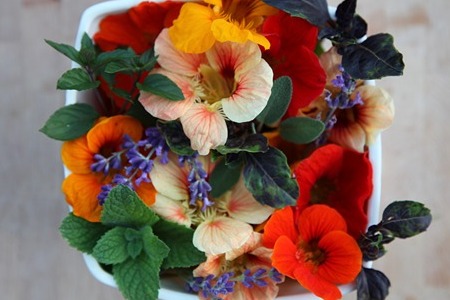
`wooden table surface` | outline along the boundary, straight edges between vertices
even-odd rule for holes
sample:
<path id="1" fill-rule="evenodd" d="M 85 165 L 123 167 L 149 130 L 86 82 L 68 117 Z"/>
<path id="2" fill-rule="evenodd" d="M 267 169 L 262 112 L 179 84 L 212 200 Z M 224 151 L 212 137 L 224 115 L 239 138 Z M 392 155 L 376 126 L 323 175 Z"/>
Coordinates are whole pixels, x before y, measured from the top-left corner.
<path id="1" fill-rule="evenodd" d="M 67 246 L 58 233 L 58 225 L 68 211 L 59 188 L 63 175 L 59 157 L 60 143 L 50 140 L 38 131 L 50 114 L 64 103 L 64 93 L 55 89 L 55 81 L 69 66 L 69 62 L 44 43 L 44 38 L 69 44 L 73 42 L 80 15 L 85 8 L 99 1 L 87 0 L 0 0 L 0 153 L 2 158 L 0 165 L 0 299 L 21 300 L 121 299 L 119 292 L 94 280 L 87 270 L 79 253 Z M 383 165 L 382 208 L 393 200 L 412 199 L 424 202 L 432 211 L 434 219 L 432 225 L 427 233 L 408 240 L 398 240 L 388 246 L 388 254 L 373 265 L 388 275 L 392 283 L 389 299 L 414 300 L 419 299 L 450 300 L 450 217 L 444 217 L 450 204 L 450 131 L 449 126 L 450 98 L 449 22 L 450 0 L 380 0 L 374 1 L 360 0 L 358 11 L 368 21 L 370 33 L 388 32 L 394 35 L 397 47 L 404 55 L 406 67 L 404 77 L 382 79 L 378 84 L 387 89 L 395 99 L 396 117 L 394 125 L 383 134 Z M 344 299 L 357 299 L 354 293 Z"/>

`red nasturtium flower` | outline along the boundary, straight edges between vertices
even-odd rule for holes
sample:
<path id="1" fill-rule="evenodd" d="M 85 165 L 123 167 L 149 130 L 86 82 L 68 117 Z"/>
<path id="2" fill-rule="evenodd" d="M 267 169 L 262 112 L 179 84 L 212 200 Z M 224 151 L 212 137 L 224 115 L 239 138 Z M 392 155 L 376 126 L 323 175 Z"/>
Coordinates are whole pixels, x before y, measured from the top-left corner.
<path id="1" fill-rule="evenodd" d="M 99 23 L 99 30 L 94 36 L 95 44 L 99 46 L 101 50 L 106 51 L 114 50 L 120 47 L 131 47 L 136 53 L 140 54 L 153 47 L 154 41 L 163 28 L 171 27 L 173 21 L 178 15 L 183 2 L 169 1 L 159 3 L 157 2 L 143 2 L 123 13 L 107 16 Z"/>
<path id="2" fill-rule="evenodd" d="M 262 27 L 262 32 L 270 42 L 271 48 L 263 53 L 263 58 L 267 60 L 273 69 L 275 79 L 282 76 L 288 76 L 292 79 L 293 85 L 293 96 L 286 115 L 288 117 L 296 116 L 299 109 L 308 105 L 315 99 L 322 94 L 326 81 L 326 75 L 320 64 L 318 57 L 314 52 L 317 42 L 318 28 L 312 25 L 305 20 L 291 16 L 284 12 L 279 12 L 278 14 L 267 18 Z"/>
<path id="3" fill-rule="evenodd" d="M 265 226 L 263 240 L 263 246 L 273 248 L 272 265 L 281 273 L 296 280 L 304 287 L 322 299 L 329 300 L 341 299 L 342 295 L 337 285 L 349 283 L 353 281 L 361 270 L 362 264 L 362 254 L 356 241 L 346 231 L 346 222 L 338 212 L 326 205 L 318 204 L 306 208 L 301 213 L 297 207 L 286 207 L 274 213 Z"/>
<path id="4" fill-rule="evenodd" d="M 307 206 L 320 203 L 329 205 L 337 210 L 347 222 L 348 232 L 356 239 L 365 231 L 367 224 L 367 203 L 372 193 L 373 188 L 372 175 L 372 166 L 368 158 L 368 153 L 362 153 L 336 145 L 330 144 L 317 149 L 307 158 L 295 165 L 294 172 L 301 191 L 297 204 L 301 209 Z"/>
<path id="5" fill-rule="evenodd" d="M 169 1 L 159 3 L 155 2 L 143 2 L 123 13 L 113 15 L 109 15 L 102 19 L 99 25 L 99 31 L 94 35 L 93 39 L 96 45 L 103 51 L 111 51 L 121 47 L 132 48 L 137 54 L 141 54 L 153 47 L 156 38 L 163 28 L 169 28 L 178 15 L 183 2 Z M 114 87 L 125 91 L 132 91 L 136 81 L 141 82 L 145 79 L 147 73 L 142 74 L 141 78 L 135 78 L 131 75 L 123 74 L 118 73 L 115 77 L 115 82 Z M 105 93 L 106 97 L 114 100 L 115 105 L 120 111 L 129 107 L 124 99 L 114 94 L 104 80 L 100 78 L 101 84 L 100 89 Z M 130 96 L 136 97 L 139 91 L 136 89 Z"/>
<path id="6" fill-rule="evenodd" d="M 87 134 L 77 139 L 63 143 L 61 153 L 61 157 L 64 164 L 71 173 L 62 183 L 62 189 L 68 203 L 73 209 L 74 214 L 87 220 L 93 222 L 99 222 L 102 208 L 98 199 L 102 186 L 111 183 L 113 176 L 91 171 L 91 166 L 94 161 L 94 154 L 101 154 L 107 158 L 113 152 L 119 150 L 120 146 L 123 142 L 123 137 L 126 134 L 135 141 L 139 140 L 142 136 L 143 132 L 142 126 L 138 121 L 131 117 L 123 115 L 120 115 L 108 118 L 101 118 Z M 155 192 L 152 184 L 143 182 L 139 186 L 135 186 L 137 193 L 147 205 L 153 204 L 155 197 Z"/>

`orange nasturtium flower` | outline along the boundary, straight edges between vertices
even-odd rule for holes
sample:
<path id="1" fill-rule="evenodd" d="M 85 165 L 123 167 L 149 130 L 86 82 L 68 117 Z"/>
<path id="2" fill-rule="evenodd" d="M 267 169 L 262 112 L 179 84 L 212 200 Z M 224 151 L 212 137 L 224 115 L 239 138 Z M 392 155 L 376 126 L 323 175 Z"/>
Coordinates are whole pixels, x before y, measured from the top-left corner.
<path id="1" fill-rule="evenodd" d="M 72 206 L 74 215 L 81 217 L 92 222 L 99 222 L 102 208 L 98 196 L 101 192 L 102 186 L 111 183 L 113 178 L 111 174 L 106 175 L 102 172 L 95 172 L 91 170 L 91 166 L 94 161 L 94 154 L 101 154 L 106 157 L 119 150 L 125 134 L 135 141 L 139 140 L 143 133 L 142 125 L 135 119 L 131 117 L 123 115 L 119 115 L 108 118 L 101 118 L 86 135 L 72 141 L 67 141 L 62 145 L 61 156 L 63 163 L 71 173 L 62 183 L 62 190 L 65 195 L 67 203 Z M 143 182 L 139 186 L 135 186 L 137 192 L 147 205 L 151 205 L 154 201 L 154 190 L 152 184 Z"/>
<path id="2" fill-rule="evenodd" d="M 187 53 L 203 53 L 212 47 L 216 41 L 221 42 L 225 42 L 229 41 L 233 42 L 244 43 L 247 41 L 251 41 L 260 45 L 267 49 L 271 46 L 267 38 L 260 34 L 258 30 L 264 20 L 264 17 L 274 14 L 278 11 L 260 0 L 203 0 L 207 5 L 196 3 L 185 3 L 181 9 L 179 17 L 174 21 L 174 25 L 170 28 L 169 33 L 171 39 L 177 49 Z"/>
<path id="3" fill-rule="evenodd" d="M 349 283 L 353 281 L 361 270 L 362 264 L 362 254 L 355 239 L 347 234 L 345 221 L 336 210 L 325 205 L 319 204 L 308 207 L 300 213 L 294 207 L 287 207 L 274 213 L 265 226 L 264 231 L 263 243 L 265 247 L 273 248 L 272 264 L 280 273 L 297 280 L 301 285 L 316 295 L 326 300 L 340 299 L 342 295 L 337 285 Z"/>

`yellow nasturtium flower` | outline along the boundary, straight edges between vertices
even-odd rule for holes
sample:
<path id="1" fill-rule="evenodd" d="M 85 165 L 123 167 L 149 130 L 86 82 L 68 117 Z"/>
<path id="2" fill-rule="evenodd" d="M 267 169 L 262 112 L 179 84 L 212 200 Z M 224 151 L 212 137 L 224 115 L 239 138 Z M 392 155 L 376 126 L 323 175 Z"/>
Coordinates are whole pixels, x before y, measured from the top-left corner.
<path id="1" fill-rule="evenodd" d="M 169 30 L 170 37 L 176 48 L 181 51 L 188 53 L 203 53 L 212 47 L 216 41 L 221 42 L 225 42 L 229 41 L 234 42 L 243 43 L 247 41 L 251 41 L 260 45 L 267 49 L 270 47 L 270 42 L 262 35 L 257 31 L 266 16 L 274 14 L 278 11 L 274 8 L 267 5 L 260 0 L 203 0 L 207 5 L 196 3 L 185 3 L 181 9 L 179 17 L 175 20 L 173 25 Z"/>

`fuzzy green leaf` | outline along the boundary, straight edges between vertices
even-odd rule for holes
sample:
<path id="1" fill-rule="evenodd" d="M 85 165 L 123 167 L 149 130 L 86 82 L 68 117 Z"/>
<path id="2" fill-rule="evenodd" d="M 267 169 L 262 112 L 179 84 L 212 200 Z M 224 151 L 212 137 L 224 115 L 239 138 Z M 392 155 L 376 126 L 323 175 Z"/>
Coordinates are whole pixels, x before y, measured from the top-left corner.
<path id="1" fill-rule="evenodd" d="M 233 168 L 227 165 L 225 159 L 220 160 L 215 166 L 215 167 L 208 180 L 212 188 L 211 192 L 211 196 L 215 198 L 219 197 L 227 191 L 231 189 L 238 181 L 241 175 L 241 168 Z"/>
<path id="2" fill-rule="evenodd" d="M 49 40 L 45 40 L 46 43 L 59 52 L 67 57 L 71 60 L 81 65 L 82 63 L 79 56 L 79 52 L 72 46 L 70 45 L 57 43 Z"/>
<path id="3" fill-rule="evenodd" d="M 267 125 L 273 124 L 279 121 L 286 112 L 292 97 L 292 81 L 290 77 L 286 76 L 282 76 L 275 80 L 273 84 L 271 95 L 266 106 L 262 112 L 257 116 L 257 120 Z"/>
<path id="4" fill-rule="evenodd" d="M 253 153 L 264 152 L 268 150 L 268 142 L 266 137 L 261 134 L 252 134 L 248 135 L 230 137 L 227 141 L 225 145 L 219 146 L 215 149 L 223 155 L 234 153 L 245 152 Z"/>
<path id="5" fill-rule="evenodd" d="M 339 48 L 339 52 L 342 56 L 342 65 L 346 72 L 350 74 L 355 79 L 377 79 L 388 76 L 398 76 L 403 74 L 404 64 L 402 54 L 395 48 L 393 38 L 390 34 L 382 33 L 368 37 L 364 42 L 358 44 L 354 44 Z"/>
<path id="6" fill-rule="evenodd" d="M 55 111 L 40 130 L 42 132 L 49 137 L 57 140 L 64 141 L 72 140 L 82 136 L 90 130 L 95 122 L 99 117 L 99 115 L 91 105 L 79 103 L 65 106 Z"/>
<path id="7" fill-rule="evenodd" d="M 85 90 L 96 88 L 100 85 L 100 81 L 96 80 L 97 81 L 92 81 L 88 74 L 84 69 L 80 68 L 75 68 L 67 71 L 58 79 L 57 85 L 57 89 L 66 90 L 76 90 L 80 91 Z"/>
<path id="8" fill-rule="evenodd" d="M 268 151 L 264 153 L 246 154 L 246 163 L 244 167 L 244 181 L 246 186 L 258 202 L 277 208 L 281 208 L 290 205 L 295 205 L 299 194 L 299 188 L 296 180 L 292 178 L 290 169 L 285 156 L 281 151 L 275 148 L 269 147 Z"/>
<path id="9" fill-rule="evenodd" d="M 101 263 L 108 264 L 115 264 L 123 262 L 129 257 L 129 255 L 127 247 L 129 242 L 125 239 L 125 231 L 128 229 L 124 227 L 115 227 L 104 234 L 97 243 L 93 250 L 92 254 L 95 259 Z"/>
<path id="10" fill-rule="evenodd" d="M 169 100 L 175 101 L 184 100 L 184 96 L 180 88 L 171 80 L 167 76 L 160 74 L 151 74 L 146 78 L 142 84 L 137 85 L 140 90 L 154 94 L 160 96 Z"/>
<path id="11" fill-rule="evenodd" d="M 280 134 L 282 138 L 293 143 L 300 144 L 306 144 L 315 140 L 321 135 L 325 128 L 324 123 L 318 120 L 306 117 L 293 117 L 285 120 L 281 123 L 280 128 Z"/>
<path id="12" fill-rule="evenodd" d="M 82 252 L 89 253 L 93 251 L 94 247 L 101 236 L 107 232 L 110 228 L 100 223 L 90 222 L 82 218 L 76 216 L 71 213 L 62 221 L 59 230 L 63 237 L 69 244 L 71 246 Z"/>
<path id="13" fill-rule="evenodd" d="M 269 5 L 277 8 L 286 12 L 295 17 L 299 17 L 307 20 L 314 25 L 321 27 L 328 21 L 329 17 L 328 9 L 328 5 L 326 0 L 304 0 L 300 1 L 296 0 L 262 0 Z"/>
<path id="14" fill-rule="evenodd" d="M 116 226 L 126 226 L 141 227 L 147 225 L 151 225 L 157 222 L 159 218 L 152 210 L 148 208 L 144 202 L 140 199 L 136 193 L 127 187 L 122 185 L 120 185 L 113 188 L 109 193 L 103 206 L 103 210 L 101 216 L 101 222 L 104 224 Z"/>
<path id="15" fill-rule="evenodd" d="M 192 243 L 194 230 L 178 224 L 160 219 L 153 227 L 154 234 L 157 236 L 168 246 L 170 250 L 162 265 L 162 269 L 175 268 L 185 268 L 197 265 L 206 260 L 205 254 L 197 249 Z"/>
<path id="16" fill-rule="evenodd" d="M 395 237 L 404 238 L 411 237 L 427 230 L 432 220 L 432 217 L 429 209 L 424 206 L 424 204 L 418 202 L 405 200 L 407 201 L 395 201 L 387 206 L 383 213 L 381 224 L 382 227 L 389 230 Z"/>
<path id="17" fill-rule="evenodd" d="M 139 256 L 134 259 L 130 258 L 123 262 L 122 263 L 113 265 L 113 276 L 118 287 L 125 299 L 130 300 L 155 300 L 158 298 L 159 284 L 159 274 L 160 268 L 163 258 L 153 256 L 149 256 L 142 252 Z"/>

